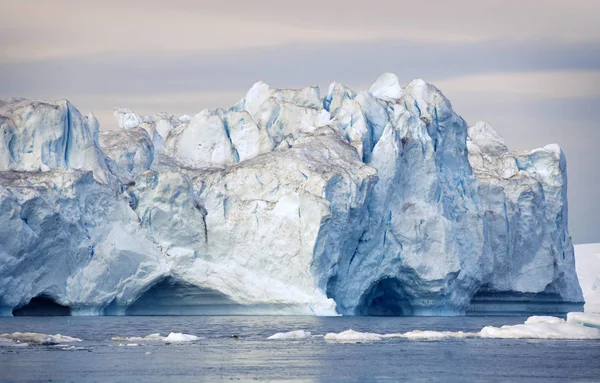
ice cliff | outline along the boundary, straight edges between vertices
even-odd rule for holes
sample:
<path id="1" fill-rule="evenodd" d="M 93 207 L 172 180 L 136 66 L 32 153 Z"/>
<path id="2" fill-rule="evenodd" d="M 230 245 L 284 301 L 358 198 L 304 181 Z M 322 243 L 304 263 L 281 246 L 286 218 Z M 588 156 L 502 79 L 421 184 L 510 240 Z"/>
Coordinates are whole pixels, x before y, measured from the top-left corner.
<path id="1" fill-rule="evenodd" d="M 189 314 L 450 315 L 535 312 L 560 313 L 581 309 L 584 300 L 576 277 L 573 247 L 567 229 L 567 183 L 565 155 L 556 144 L 525 153 L 510 152 L 499 134 L 483 121 L 469 127 L 439 90 L 419 78 L 402 87 L 396 75 L 384 74 L 365 92 L 357 92 L 333 82 L 322 98 L 318 86 L 294 90 L 276 90 L 259 81 L 230 109 L 205 110 L 194 116 L 178 117 L 164 113 L 152 117 L 140 116 L 126 109 L 114 109 L 119 131 L 99 131 L 95 116 L 83 116 L 68 101 L 50 102 L 9 99 L 0 101 L 0 308 L 4 315 L 53 311 L 75 315 L 129 314 Z"/>

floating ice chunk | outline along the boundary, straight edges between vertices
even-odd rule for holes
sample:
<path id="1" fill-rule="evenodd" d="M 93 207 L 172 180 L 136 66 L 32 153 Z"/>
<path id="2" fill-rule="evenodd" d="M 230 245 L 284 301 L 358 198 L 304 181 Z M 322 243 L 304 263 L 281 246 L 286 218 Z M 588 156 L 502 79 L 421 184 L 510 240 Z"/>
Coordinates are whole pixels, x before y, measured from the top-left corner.
<path id="1" fill-rule="evenodd" d="M 579 312 L 572 312 L 567 314 L 567 322 L 570 323 L 583 326 L 600 328 L 600 314 L 585 313 Z"/>
<path id="2" fill-rule="evenodd" d="M 511 326 L 507 325 L 500 327 L 487 326 L 481 330 L 480 335 L 483 338 L 521 339 L 519 338 L 532 339 L 600 339 L 600 329 L 596 329 L 568 323 L 553 324 L 547 323 L 537 323 L 533 324 L 521 324 Z"/>
<path id="3" fill-rule="evenodd" d="M 523 323 L 528 324 L 536 324 L 540 323 L 551 324 L 558 324 L 565 323 L 565 320 L 561 318 L 557 317 L 549 316 L 531 316 Z"/>
<path id="4" fill-rule="evenodd" d="M 479 333 L 464 332 L 460 331 L 456 332 L 448 331 L 426 331 L 416 330 L 404 333 L 377 334 L 375 333 L 364 333 L 348 330 L 338 334 L 334 333 L 325 334 L 325 340 L 352 343 L 367 341 L 379 341 L 383 339 L 396 338 L 401 338 L 417 340 L 448 339 L 446 338 L 472 338 L 479 337 Z"/>
<path id="5" fill-rule="evenodd" d="M 41 333 L 25 332 L 27 333 L 16 332 L 11 334 L 7 333 L 3 334 L 0 334 L 0 339 L 8 339 L 17 342 L 27 343 L 34 344 L 53 345 L 65 342 L 65 343 L 76 342 L 81 342 L 81 339 L 63 335 L 59 334 L 51 335 Z"/>
<path id="6" fill-rule="evenodd" d="M 130 347 L 136 347 L 140 345 L 136 343 L 135 343 L 130 343 L 125 346 Z"/>
<path id="7" fill-rule="evenodd" d="M 160 333 L 155 333 L 148 335 L 144 337 L 114 337 L 110 338 L 114 341 L 123 342 L 151 342 L 155 341 L 164 342 L 186 342 L 195 341 L 201 338 L 193 335 L 179 333 L 175 333 L 171 332 L 168 336 L 165 337 L 160 335 Z"/>
<path id="8" fill-rule="evenodd" d="M 378 341 L 382 340 L 383 336 L 379 334 L 373 333 L 368 333 L 358 332 L 351 329 L 338 333 L 329 333 L 325 335 L 324 339 L 327 341 L 331 341 L 351 343 L 364 342 L 369 342 Z"/>
<path id="9" fill-rule="evenodd" d="M 267 338 L 272 340 L 275 339 L 303 339 L 310 338 L 312 333 L 304 330 L 297 330 L 295 331 L 285 332 L 281 333 L 277 333 Z"/>
<path id="10" fill-rule="evenodd" d="M 125 342 L 136 342 L 155 341 L 164 341 L 165 337 L 161 336 L 160 333 L 155 333 L 144 337 L 113 337 L 110 339 L 114 341 Z"/>
<path id="11" fill-rule="evenodd" d="M 192 335 L 180 333 L 175 333 L 171 332 L 164 340 L 168 342 L 188 342 L 195 341 L 201 338 L 198 337 L 193 335 Z"/>

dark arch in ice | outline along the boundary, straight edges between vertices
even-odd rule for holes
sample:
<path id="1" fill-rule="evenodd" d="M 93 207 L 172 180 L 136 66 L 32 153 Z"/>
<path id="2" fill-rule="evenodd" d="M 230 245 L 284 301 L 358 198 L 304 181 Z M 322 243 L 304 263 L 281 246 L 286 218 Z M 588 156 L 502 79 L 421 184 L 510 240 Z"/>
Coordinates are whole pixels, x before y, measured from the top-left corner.
<path id="1" fill-rule="evenodd" d="M 243 310 L 243 306 L 233 301 L 225 295 L 215 290 L 200 287 L 167 277 L 157 283 L 146 291 L 134 302 L 123 310 L 125 315 L 207 315 L 236 314 Z M 107 314 L 111 311 L 106 310 Z"/>
<path id="2" fill-rule="evenodd" d="M 381 316 L 404 316 L 412 314 L 412 309 L 409 302 L 406 298 L 401 282 L 394 278 L 384 278 L 371 285 L 371 287 L 364 292 L 355 311 L 356 315 Z"/>
<path id="3" fill-rule="evenodd" d="M 44 295 L 40 295 L 31 299 L 30 302 L 23 306 L 12 311 L 13 316 L 71 316 L 71 307 L 60 305 L 52 298 Z"/>

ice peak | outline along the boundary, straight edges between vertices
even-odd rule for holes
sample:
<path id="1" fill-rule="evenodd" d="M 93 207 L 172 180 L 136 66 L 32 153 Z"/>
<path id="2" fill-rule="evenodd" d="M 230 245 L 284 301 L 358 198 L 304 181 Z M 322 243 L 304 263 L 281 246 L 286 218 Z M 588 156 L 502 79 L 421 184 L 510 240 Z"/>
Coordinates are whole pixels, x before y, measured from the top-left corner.
<path id="1" fill-rule="evenodd" d="M 392 102 L 396 101 L 401 98 L 402 94 L 402 89 L 398 78 L 395 74 L 391 73 L 384 73 L 376 79 L 369 89 L 369 93 L 378 98 L 382 100 Z"/>

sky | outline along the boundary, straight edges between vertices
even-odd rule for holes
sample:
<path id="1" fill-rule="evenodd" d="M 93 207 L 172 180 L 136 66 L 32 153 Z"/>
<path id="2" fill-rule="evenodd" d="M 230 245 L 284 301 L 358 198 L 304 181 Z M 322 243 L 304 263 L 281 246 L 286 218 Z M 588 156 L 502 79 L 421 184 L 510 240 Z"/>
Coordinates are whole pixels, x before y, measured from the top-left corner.
<path id="1" fill-rule="evenodd" d="M 161 1 L 0 0 L 0 97 L 21 97 L 53 100 L 67 98 L 84 113 L 92 112 L 98 117 L 102 129 L 116 129 L 113 107 L 124 107 L 145 115 L 164 111 L 176 114 L 195 114 L 206 108 L 227 107 L 243 97 L 252 84 L 260 80 L 280 89 L 319 85 L 324 95 L 330 82 L 337 81 L 358 90 L 366 89 L 382 72 L 395 72 L 404 84 L 417 76 L 435 85 L 449 98 L 455 110 L 471 124 L 481 119 L 489 122 L 505 139 L 512 150 L 527 150 L 557 142 L 563 149 L 568 161 L 569 228 L 575 243 L 600 242 L 600 128 L 595 117 L 600 106 L 600 1 L 594 0 L 503 0 L 404 1 L 400 0 L 343 1 L 333 0 L 236 0 L 232 1 L 178 0 Z"/>

